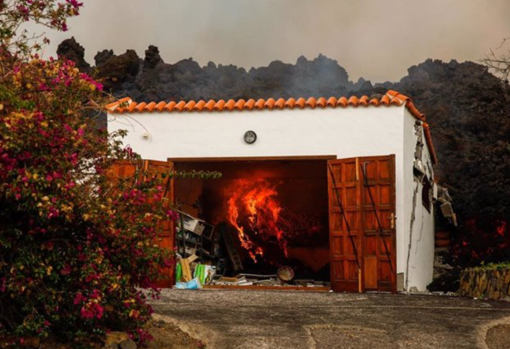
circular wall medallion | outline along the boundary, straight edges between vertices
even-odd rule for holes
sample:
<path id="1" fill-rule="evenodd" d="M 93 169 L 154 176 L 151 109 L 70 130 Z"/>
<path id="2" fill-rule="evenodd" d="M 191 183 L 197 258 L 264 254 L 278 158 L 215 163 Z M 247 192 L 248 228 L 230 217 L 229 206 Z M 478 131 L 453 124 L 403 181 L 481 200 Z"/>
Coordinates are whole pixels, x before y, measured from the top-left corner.
<path id="1" fill-rule="evenodd" d="M 253 144 L 257 140 L 257 136 L 255 132 L 250 130 L 250 131 L 245 132 L 244 137 L 245 142 L 249 144 Z"/>

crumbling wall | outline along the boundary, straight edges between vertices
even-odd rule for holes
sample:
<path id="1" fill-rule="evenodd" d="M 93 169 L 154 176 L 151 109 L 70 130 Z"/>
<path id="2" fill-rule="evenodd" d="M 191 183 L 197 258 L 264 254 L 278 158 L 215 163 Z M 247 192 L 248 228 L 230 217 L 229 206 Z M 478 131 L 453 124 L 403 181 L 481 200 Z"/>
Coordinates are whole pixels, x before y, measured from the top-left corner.
<path id="1" fill-rule="evenodd" d="M 399 218 L 405 220 L 404 241 L 401 245 L 400 258 L 400 264 L 405 266 L 400 290 L 411 291 L 425 291 L 428 284 L 432 281 L 434 257 L 434 218 L 433 195 L 434 175 L 432 159 L 426 143 L 422 121 L 415 120 L 406 109 L 404 124 L 404 158 L 405 189 L 403 187 L 405 204 L 404 217 Z"/>

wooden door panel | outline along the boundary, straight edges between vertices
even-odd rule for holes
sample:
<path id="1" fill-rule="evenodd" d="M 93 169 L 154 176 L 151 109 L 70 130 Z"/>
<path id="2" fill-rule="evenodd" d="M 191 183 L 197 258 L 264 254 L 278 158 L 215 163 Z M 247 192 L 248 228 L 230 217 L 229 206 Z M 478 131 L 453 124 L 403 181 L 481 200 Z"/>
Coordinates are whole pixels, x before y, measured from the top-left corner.
<path id="1" fill-rule="evenodd" d="M 339 257 L 344 255 L 344 251 L 343 247 L 345 243 L 344 242 L 344 236 L 332 235 L 331 234 L 330 241 L 330 245 L 333 257 Z"/>
<path id="2" fill-rule="evenodd" d="M 392 203 L 391 196 L 392 198 L 391 191 L 391 185 L 380 184 L 377 191 L 378 193 L 377 200 L 378 198 L 378 203 L 381 205 L 385 205 L 391 207 Z"/>
<path id="3" fill-rule="evenodd" d="M 356 159 L 345 159 L 343 160 L 334 160 L 328 161 L 329 214 L 330 218 L 330 244 L 331 278 L 332 289 L 336 291 L 349 291 L 354 292 L 358 290 L 359 276 L 360 224 L 360 197 L 358 176 Z"/>
<path id="4" fill-rule="evenodd" d="M 378 165 L 378 180 L 381 181 L 386 181 L 391 183 L 392 181 L 393 166 L 391 159 L 380 159 L 377 161 Z"/>
<path id="5" fill-rule="evenodd" d="M 360 158 L 362 189 L 362 205 L 363 217 L 362 221 L 363 259 L 364 263 L 370 263 L 370 267 L 364 267 L 365 273 L 376 271 L 376 284 L 372 280 L 373 274 L 365 274 L 363 278 L 365 289 L 370 290 L 389 291 L 396 292 L 395 231 L 391 224 L 391 218 L 395 211 L 395 187 L 394 156 L 380 156 L 378 157 L 368 157 Z"/>
<path id="6" fill-rule="evenodd" d="M 375 234 L 371 236 L 365 234 L 364 239 L 364 247 L 363 252 L 364 250 L 364 255 L 368 255 L 373 256 L 377 255 L 379 240 Z"/>
<path id="7" fill-rule="evenodd" d="M 373 289 L 377 288 L 378 284 L 377 256 L 366 256 L 363 258 L 364 264 L 364 289 Z"/>

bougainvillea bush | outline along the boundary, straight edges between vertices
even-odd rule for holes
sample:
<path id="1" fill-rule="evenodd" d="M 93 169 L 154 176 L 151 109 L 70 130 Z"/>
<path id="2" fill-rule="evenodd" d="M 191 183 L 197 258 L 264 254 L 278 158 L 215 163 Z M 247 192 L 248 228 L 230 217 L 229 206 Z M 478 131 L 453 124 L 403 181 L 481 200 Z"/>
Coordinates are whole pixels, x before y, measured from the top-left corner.
<path id="1" fill-rule="evenodd" d="M 98 129 L 96 120 L 104 102 L 101 85 L 77 69 L 72 62 L 57 60 L 44 60 L 33 54 L 27 41 L 14 42 L 8 31 L 14 28 L 7 19 L 20 22 L 35 20 L 57 29 L 64 29 L 65 18 L 76 14 L 81 4 L 74 0 L 60 1 L 0 1 L 0 183 L 0 339 L 17 347 L 50 335 L 83 346 L 102 342 L 107 331 L 127 331 L 137 342 L 148 339 L 142 327 L 150 317 L 151 309 L 146 303 L 146 297 L 136 287 L 155 289 L 152 284 L 162 267 L 169 265 L 169 253 L 155 245 L 161 221 L 174 216 L 164 198 L 164 179 L 147 176 L 137 172 L 127 180 L 112 180 L 108 178 L 109 169 L 116 160 L 136 161 L 136 154 L 121 145 L 121 134 L 107 135 L 106 130 Z"/>

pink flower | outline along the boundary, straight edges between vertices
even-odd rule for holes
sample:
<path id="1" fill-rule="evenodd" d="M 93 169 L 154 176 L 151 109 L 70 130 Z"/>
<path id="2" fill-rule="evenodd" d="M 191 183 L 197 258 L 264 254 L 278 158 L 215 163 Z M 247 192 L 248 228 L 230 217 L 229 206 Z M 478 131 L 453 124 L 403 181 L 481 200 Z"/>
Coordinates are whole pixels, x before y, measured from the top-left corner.
<path id="1" fill-rule="evenodd" d="M 166 212 L 168 213 L 167 214 L 169 218 L 173 221 L 177 221 L 179 218 L 179 214 L 175 211 L 170 210 Z"/>
<path id="2" fill-rule="evenodd" d="M 83 302 L 87 300 L 87 298 L 83 296 L 79 291 L 75 296 L 73 304 L 74 303 L 76 305 Z"/>

